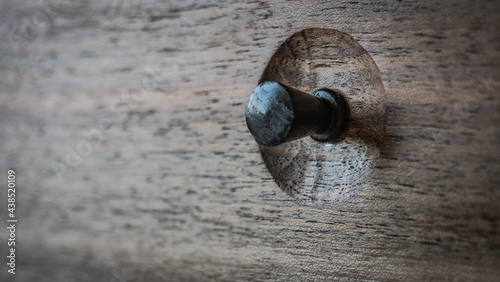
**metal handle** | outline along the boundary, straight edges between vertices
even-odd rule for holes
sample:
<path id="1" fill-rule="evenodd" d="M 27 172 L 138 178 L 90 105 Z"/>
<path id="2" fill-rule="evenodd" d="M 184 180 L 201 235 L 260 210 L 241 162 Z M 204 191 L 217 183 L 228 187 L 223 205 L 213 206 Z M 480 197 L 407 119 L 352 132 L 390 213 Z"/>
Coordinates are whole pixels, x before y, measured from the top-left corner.
<path id="1" fill-rule="evenodd" d="M 246 106 L 246 123 L 251 133 L 258 144 L 269 147 L 274 146 L 308 136 L 320 142 L 333 141 L 338 138 L 346 127 L 348 109 L 345 101 L 341 95 L 329 89 L 321 89 L 314 91 L 312 95 L 276 82 L 263 82 L 256 87 L 250 96 Z"/>

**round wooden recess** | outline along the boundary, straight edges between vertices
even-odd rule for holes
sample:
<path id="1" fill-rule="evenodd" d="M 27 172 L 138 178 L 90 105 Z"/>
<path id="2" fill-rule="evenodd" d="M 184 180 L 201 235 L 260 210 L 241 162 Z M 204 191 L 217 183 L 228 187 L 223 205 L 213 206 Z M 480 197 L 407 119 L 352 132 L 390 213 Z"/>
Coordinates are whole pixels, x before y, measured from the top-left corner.
<path id="1" fill-rule="evenodd" d="M 384 137 L 386 118 L 386 106 L 384 89 L 377 66 L 365 49 L 347 34 L 331 29 L 318 29 L 314 28 L 295 33 L 283 43 L 271 58 L 259 82 L 276 81 L 311 94 L 315 89 L 326 88 L 339 91 L 349 104 L 349 121 L 345 132 L 336 142 L 320 143 L 308 137 L 273 147 L 260 147 L 263 158 L 268 169 L 281 189 L 305 204 L 322 204 L 342 200 L 356 192 L 367 183 L 380 152 L 380 147 Z"/>

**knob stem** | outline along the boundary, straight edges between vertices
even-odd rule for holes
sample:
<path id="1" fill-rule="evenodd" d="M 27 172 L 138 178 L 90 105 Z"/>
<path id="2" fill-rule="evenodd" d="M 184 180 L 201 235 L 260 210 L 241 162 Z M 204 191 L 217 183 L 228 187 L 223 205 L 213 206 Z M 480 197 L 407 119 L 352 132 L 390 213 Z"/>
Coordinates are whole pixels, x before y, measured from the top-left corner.
<path id="1" fill-rule="evenodd" d="M 308 136 L 320 142 L 333 141 L 341 134 L 345 127 L 347 119 L 347 106 L 341 95 L 328 89 L 321 89 L 316 91 L 311 95 L 288 86 L 275 82 L 263 82 L 256 87 L 250 96 L 246 108 L 246 124 L 257 143 L 263 146 L 274 146 Z"/>

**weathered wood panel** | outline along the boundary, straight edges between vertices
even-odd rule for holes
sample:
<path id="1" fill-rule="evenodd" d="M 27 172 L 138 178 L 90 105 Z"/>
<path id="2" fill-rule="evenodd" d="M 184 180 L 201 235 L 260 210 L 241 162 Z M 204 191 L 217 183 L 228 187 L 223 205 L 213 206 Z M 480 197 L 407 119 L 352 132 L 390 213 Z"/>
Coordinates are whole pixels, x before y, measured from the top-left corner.
<path id="1" fill-rule="evenodd" d="M 500 275 L 500 189 L 500 144 L 499 65 L 500 61 L 499 4 L 494 1 L 345 2 L 305 1 L 240 2 L 236 1 L 192 1 L 164 2 L 142 1 L 61 1 L 55 2 L 2 1 L 0 57 L 1 183 L 6 183 L 6 169 L 15 168 L 18 176 L 18 269 L 15 278 L 20 281 L 151 281 L 191 279 L 234 280 L 308 280 L 329 278 L 391 280 L 496 280 Z M 386 93 L 388 110 L 387 130 L 381 154 L 367 188 L 338 203 L 322 206 L 301 206 L 277 187 L 264 165 L 257 146 L 244 125 L 244 104 L 273 53 L 294 32 L 313 27 L 334 29 L 349 34 L 367 50 L 379 68 Z M 6 231 L 1 228 L 0 255 L 7 254 Z M 0 280 L 12 279 L 3 263 Z M 6 192 L 1 193 L 0 203 L 6 203 Z"/>

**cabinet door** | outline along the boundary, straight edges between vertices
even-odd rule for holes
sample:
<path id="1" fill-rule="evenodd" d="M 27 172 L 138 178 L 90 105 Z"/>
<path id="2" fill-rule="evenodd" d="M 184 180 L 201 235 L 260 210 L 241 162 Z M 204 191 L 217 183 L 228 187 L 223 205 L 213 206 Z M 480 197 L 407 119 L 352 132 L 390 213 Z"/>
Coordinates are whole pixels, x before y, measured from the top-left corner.
<path id="1" fill-rule="evenodd" d="M 500 38 L 499 3 L 494 1 L 415 2 L 401 1 L 171 1 L 81 1 L 61 0 L 36 2 L 24 0 L 2 2 L 0 57 L 1 182 L 5 184 L 1 195 L 4 219 L 8 217 L 7 198 L 8 168 L 16 172 L 15 222 L 4 221 L 0 250 L 4 258 L 12 252 L 7 236 L 15 236 L 15 276 L 23 281 L 53 281 L 302 280 L 496 280 L 500 275 L 500 175 L 500 114 L 499 87 Z M 373 159 L 371 174 L 349 195 L 324 203 L 304 202 L 283 190 L 270 171 L 292 172 L 285 176 L 293 180 L 303 170 L 309 173 L 300 188 L 315 189 L 319 184 L 316 177 L 324 159 L 306 167 L 295 161 L 269 165 L 245 125 L 245 104 L 275 52 L 293 34 L 311 28 L 334 30 L 352 38 L 378 69 L 385 96 L 386 121 L 378 158 Z M 302 156 L 311 161 L 312 140 L 303 145 Z M 11 279 L 10 266 L 3 263 L 1 280 Z M 334 166 L 320 171 L 333 177 Z M 325 180 L 320 184 L 328 188 L 333 183 Z M 15 232 L 4 228 L 15 223 Z"/>

